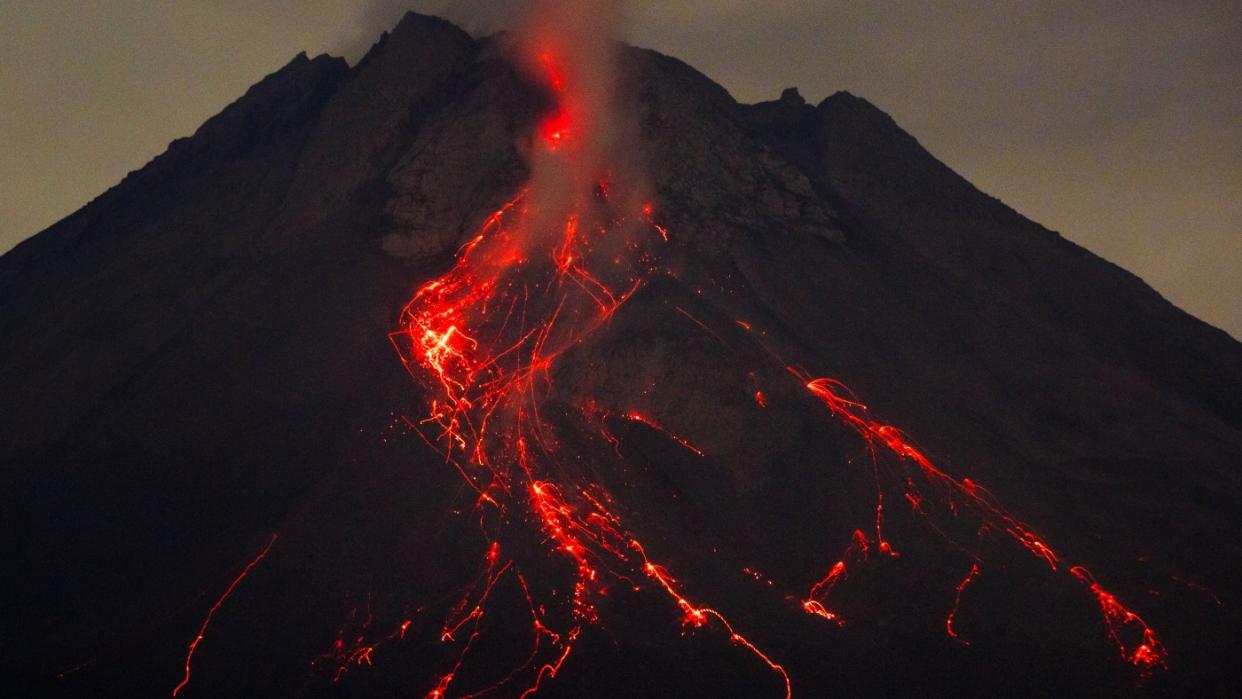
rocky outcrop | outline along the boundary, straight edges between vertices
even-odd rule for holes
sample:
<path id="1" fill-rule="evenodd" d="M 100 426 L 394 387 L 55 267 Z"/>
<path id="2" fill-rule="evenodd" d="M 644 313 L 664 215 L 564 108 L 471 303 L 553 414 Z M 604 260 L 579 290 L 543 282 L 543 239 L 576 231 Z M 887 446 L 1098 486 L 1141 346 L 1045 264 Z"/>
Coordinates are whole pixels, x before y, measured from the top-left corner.
<path id="1" fill-rule="evenodd" d="M 298 162 L 295 178 L 281 211 L 263 239 L 278 252 L 345 241 L 363 243 L 357 227 L 375 222 L 372 214 L 382 195 L 385 175 L 408 150 L 427 119 L 441 109 L 478 51 L 476 43 L 460 29 L 439 19 L 408 13 L 390 35 L 385 35 L 352 72 L 350 79 L 323 111 Z"/>

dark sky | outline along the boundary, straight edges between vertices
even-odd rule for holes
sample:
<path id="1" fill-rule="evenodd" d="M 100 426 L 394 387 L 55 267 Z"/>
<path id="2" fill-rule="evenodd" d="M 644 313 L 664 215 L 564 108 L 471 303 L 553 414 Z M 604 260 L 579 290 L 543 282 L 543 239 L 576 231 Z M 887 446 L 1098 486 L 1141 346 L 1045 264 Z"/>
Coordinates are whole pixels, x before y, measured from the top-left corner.
<path id="1" fill-rule="evenodd" d="M 772 99 L 786 86 L 797 86 L 812 103 L 841 88 L 867 98 L 889 113 L 941 160 L 1012 207 L 1138 274 L 1178 305 L 1242 338 L 1242 2 L 1011 2 L 1007 0 L 861 3 L 728 0 L 632 1 L 627 5 L 627 41 L 678 56 L 709 75 L 742 101 Z M 0 252 L 76 209 L 197 126 L 297 52 L 345 54 L 351 60 L 409 6 L 447 14 L 478 32 L 495 28 L 502 3 L 305 0 L 96 0 L 4 0 L 0 9 Z"/>

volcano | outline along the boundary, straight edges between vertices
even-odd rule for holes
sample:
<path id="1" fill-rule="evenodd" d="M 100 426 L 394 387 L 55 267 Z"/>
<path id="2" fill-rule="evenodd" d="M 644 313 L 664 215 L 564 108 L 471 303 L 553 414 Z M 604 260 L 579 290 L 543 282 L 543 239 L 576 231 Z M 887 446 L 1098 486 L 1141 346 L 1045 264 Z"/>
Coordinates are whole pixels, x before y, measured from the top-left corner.
<path id="1" fill-rule="evenodd" d="M 842 91 L 812 106 L 792 87 L 774 101 L 746 105 L 678 59 L 620 44 L 586 56 L 552 37 L 472 37 L 446 21 L 410 12 L 357 63 L 301 54 L 119 185 L 0 258 L 0 447 L 4 476 L 3 677 L 18 696 L 824 696 L 836 694 L 1182 694 L 1238 685 L 1242 640 L 1242 344 L 1170 304 L 1138 278 L 1027 219 L 956 175 L 874 105 Z M 590 60 L 615 66 L 611 103 L 598 109 Z"/>

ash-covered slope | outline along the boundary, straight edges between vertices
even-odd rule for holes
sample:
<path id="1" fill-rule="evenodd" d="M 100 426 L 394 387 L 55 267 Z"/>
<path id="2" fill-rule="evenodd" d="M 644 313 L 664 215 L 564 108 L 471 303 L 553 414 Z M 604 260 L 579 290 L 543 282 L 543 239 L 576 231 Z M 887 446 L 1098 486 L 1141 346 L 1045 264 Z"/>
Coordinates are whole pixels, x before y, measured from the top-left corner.
<path id="1" fill-rule="evenodd" d="M 812 107 L 791 91 L 778 101 L 747 106 L 679 60 L 625 46 L 622 93 L 633 108 L 658 221 L 669 231 L 665 274 L 639 290 L 602 331 L 557 365 L 549 411 L 593 398 L 614 411 L 641 410 L 706 454 L 699 459 L 641 424 L 618 433 L 624 473 L 596 464 L 631 521 L 695 595 L 710 598 L 787 666 L 797 696 L 884 691 L 1184 691 L 1237 677 L 1242 520 L 1242 345 L 1168 304 L 1140 280 L 1026 219 L 964 182 L 868 102 L 841 92 Z M 184 675 L 185 651 L 209 607 L 275 532 L 279 541 L 224 607 L 195 658 L 193 690 L 205 695 L 426 693 L 453 660 L 429 618 L 472 576 L 480 542 L 459 477 L 399 419 L 421 417 L 420 396 L 388 342 L 402 306 L 527 179 L 531 131 L 550 99 L 509 65 L 501 38 L 475 40 L 443 20 L 410 14 L 353 69 L 337 58 L 301 56 L 91 204 L 0 258 L 0 453 L 4 476 L 4 676 L 44 694 L 167 693 Z M 736 321 L 761 329 L 765 351 L 854 387 L 877 415 L 907 431 L 952 474 L 978 482 L 1072 560 L 1081 562 L 1162 635 L 1170 666 L 1144 681 L 1118 657 L 1086 592 L 1023 573 L 1040 566 L 1009 552 L 978 580 L 958 622 L 972 645 L 947 637 L 944 620 L 965 567 L 898 502 L 888 504 L 902 557 L 842 593 L 846 627 L 819 625 L 796 602 L 872 516 L 874 491 L 857 437 L 816 413 L 796 380 L 747 337 Z M 546 690 L 550 695 L 780 693 L 778 683 L 706 630 L 687 640 L 659 600 L 621 596 Z M 405 620 L 427 626 L 339 676 L 332 651 Z M 463 669 L 463 693 L 510 667 L 503 632 L 493 632 L 485 659 Z"/>

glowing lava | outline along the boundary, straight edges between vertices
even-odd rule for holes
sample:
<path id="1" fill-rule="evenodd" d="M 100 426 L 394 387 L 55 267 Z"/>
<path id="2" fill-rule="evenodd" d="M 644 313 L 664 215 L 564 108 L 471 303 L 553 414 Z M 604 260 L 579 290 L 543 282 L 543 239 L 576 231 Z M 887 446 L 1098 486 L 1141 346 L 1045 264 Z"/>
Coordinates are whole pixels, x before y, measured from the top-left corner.
<path id="1" fill-rule="evenodd" d="M 422 285 L 402 311 L 391 340 L 408 372 L 426 392 L 426 416 L 409 422 L 470 487 L 483 539 L 477 577 L 445 617 L 437 640 L 453 647 L 457 659 L 426 687 L 426 697 L 473 696 L 500 690 L 526 698 L 557 676 L 572 657 L 575 643 L 607 613 L 601 602 L 610 587 L 657 594 L 679 615 L 683 634 L 700 629 L 722 633 L 746 661 L 773 674 L 772 690 L 791 696 L 792 681 L 783 664 L 750 640 L 717 607 L 697 602 L 665 566 L 651 559 L 637 535 L 624 524 L 607 489 L 590 478 L 562 442 L 553 421 L 544 416 L 557 361 L 609 323 L 620 307 L 661 270 L 656 252 L 671 236 L 654 218 L 655 209 L 632 183 L 614 181 L 609 171 L 581 161 L 591 113 L 577 93 L 574 71 L 561 70 L 555 51 L 544 51 L 536 61 L 555 104 L 535 128 L 534 160 L 561 166 L 566 173 L 589 173 L 590 181 L 572 180 L 558 201 L 543 194 L 535 181 L 485 220 L 446 272 Z M 832 419 L 854 431 L 867 447 L 876 495 L 873 518 L 853 534 L 848 547 L 800 601 L 803 612 L 839 625 L 846 623 L 832 605 L 833 591 L 871 561 L 900 556 L 885 535 L 885 496 L 896 482 L 913 514 L 965 555 L 969 570 L 956 587 L 944 624 L 948 636 L 968 645 L 953 626 L 966 590 L 984 571 L 978 543 L 959 540 L 939 518 L 940 510 L 951 512 L 955 530 L 965 521 L 978 540 L 991 533 L 1015 543 L 1047 565 L 1051 574 L 1065 572 L 1088 588 L 1098 601 L 1109 635 L 1127 661 L 1145 670 L 1165 665 L 1165 651 L 1154 632 L 1080 566 L 1064 567 L 1058 554 L 1030 527 L 1002 508 L 983 487 L 940 470 L 901 430 L 874 419 L 864 404 L 841 382 L 788 368 Z M 480 687 L 464 687 L 463 668 L 487 622 L 501 583 L 520 589 L 529 621 L 529 652 L 499 679 Z M 378 644 L 404 639 L 412 621 L 369 641 L 369 621 L 347 644 L 343 628 L 333 649 L 315 662 L 336 667 L 335 681 L 352 668 L 370 664 Z M 614 416 L 650 427 L 699 458 L 705 451 L 664 426 L 661 417 L 631 409 Z M 186 657 L 186 676 L 174 694 L 188 683 L 190 662 L 213 614 L 269 549 L 270 542 L 213 606 Z M 543 549 L 536 558 L 526 547 L 509 545 L 514 527 L 535 532 Z M 746 393 L 765 410 L 778 394 L 764 394 L 753 372 Z M 679 307 L 675 309 L 724 344 L 724 336 Z M 586 409 L 589 424 L 603 424 L 609 414 Z M 550 560 L 564 579 L 558 586 L 547 573 Z M 738 320 L 737 327 L 754 336 L 753 324 Z M 617 448 L 618 442 L 604 428 L 603 437 Z"/>
<path id="2" fill-rule="evenodd" d="M 475 506 L 487 542 L 480 579 L 445 622 L 440 640 L 458 644 L 458 660 L 427 693 L 430 698 L 449 694 L 487 615 L 492 591 L 505 576 L 514 576 L 526 597 L 531 624 L 529 656 L 498 684 L 463 694 L 470 696 L 526 680 L 521 696 L 530 695 L 560 672 L 585 629 L 601 619 L 600 599 L 609 585 L 621 584 L 639 591 L 642 580 L 666 596 L 681 615 L 685 631 L 713 625 L 778 676 L 786 698 L 793 692 L 786 669 L 742 634 L 715 608 L 692 602 L 665 567 L 651 560 L 642 544 L 617 516 L 605 487 L 590 481 L 563 450 L 554 427 L 539 413 L 551 389 L 553 368 L 559 357 L 603 327 L 648 279 L 659 273 L 653 249 L 669 240 L 669 231 L 655 222 L 652 204 L 617 195 L 620 185 L 599 173 L 587 196 L 571 196 L 569 206 L 555 209 L 528 188 L 485 221 L 479 233 L 462 248 L 452 269 L 422 286 L 401 314 L 400 329 L 390 336 L 409 372 L 428 392 L 428 415 L 417 427 L 476 493 Z M 937 525 L 930 510 L 943 503 L 957 517 L 973 516 L 977 536 L 999 531 L 1058 572 L 1061 558 L 1028 526 L 1000 507 L 986 491 L 968 479 L 958 480 L 937 468 L 899 429 L 872 419 L 865 405 L 840 382 L 790 369 L 833 418 L 855 432 L 868 445 L 876 493 L 871 535 L 856 530 L 845 553 L 812 588 L 802 602 L 803 611 L 839 625 L 845 622 L 829 605 L 833 589 L 873 556 L 899 556 L 884 534 L 885 493 L 894 477 L 883 468 L 885 453 L 898 464 L 904 499 L 916 514 L 963 552 L 970 550 Z M 1096 594 L 1111 637 L 1127 660 L 1147 670 L 1164 664 L 1164 650 L 1151 629 L 1078 566 L 1068 571 Z M 576 114 L 570 79 L 547 52 L 538 59 L 557 104 L 536 129 L 541 158 L 574 158 L 585 120 Z M 538 564 L 502 550 L 503 522 L 530 522 L 540 530 L 548 555 L 567 564 L 569 593 L 531 588 L 525 568 Z M 981 556 L 969 554 L 969 574 L 959 583 L 944 625 L 948 635 L 962 642 L 953 626 L 966 588 L 981 574 Z M 703 450 L 665 428 L 657 418 L 631 409 L 620 417 L 648 426 L 699 457 Z M 722 336 L 678 306 L 676 310 L 722 342 Z M 754 401 L 765 409 L 770 398 L 755 388 Z M 547 611 L 552 600 L 561 600 L 562 614 Z M 751 323 L 736 321 L 743 330 L 754 333 Z M 568 620 L 554 630 L 551 617 Z M 608 414 L 591 416 L 602 424 Z"/>
<path id="3" fill-rule="evenodd" d="M 944 529 L 936 526 L 922 507 L 924 489 L 940 493 L 947 503 L 946 507 L 957 518 L 968 512 L 977 517 L 979 537 L 987 530 L 999 531 L 1046 563 L 1054 573 L 1059 571 L 1061 559 L 1032 529 L 997 504 L 987 491 L 968 479 L 957 480 L 939 469 L 899 429 L 874 420 L 864 405 L 838 380 L 822 378 L 810 380 L 801 370 L 790 368 L 791 372 L 804 379 L 806 388 L 823 403 L 831 415 L 856 432 L 869 445 L 872 463 L 877 469 L 876 537 L 882 550 L 890 551 L 882 535 L 883 488 L 878 473 L 878 449 L 887 450 L 903 464 L 913 464 L 917 469 L 904 471 L 905 497 L 915 512 L 923 516 L 929 524 L 963 551 L 967 550 L 963 544 L 947 536 Z M 1166 652 L 1152 629 L 1136 614 L 1124 606 L 1110 593 L 1101 588 L 1089 571 L 1080 565 L 1068 569 L 1073 578 L 1086 585 L 1096 597 L 1110 637 L 1118 646 L 1123 658 L 1146 672 L 1165 665 Z M 972 571 L 957 587 L 953 608 L 946 620 L 946 629 L 950 636 L 958 638 L 952 624 L 965 588 L 980 573 L 978 557 L 973 555 Z M 828 582 L 829 591 L 836 577 L 832 573 L 812 590 L 808 601 L 822 601 L 828 592 L 817 593 L 817 588 Z M 850 551 L 858 547 L 866 553 L 866 539 L 857 531 Z M 820 607 L 809 611 L 820 615 Z"/>
<path id="4" fill-rule="evenodd" d="M 417 426 L 478 495 L 474 504 L 482 521 L 531 521 L 539 527 L 549 554 L 568 563 L 572 579 L 566 596 L 551 590 L 531 590 L 525 570 L 531 563 L 501 549 L 502 533 L 482 527 L 488 540 L 481 580 L 445 624 L 440 640 L 453 644 L 463 629 L 469 630 L 454 666 L 428 691 L 429 698 L 449 694 L 485 618 L 492 591 L 504 576 L 515 576 L 526 596 L 532 627 L 530 656 L 501 683 L 527 681 L 524 697 L 558 674 L 586 626 L 599 620 L 598 601 L 610 584 L 640 589 L 642 579 L 669 598 L 687 630 L 715 625 L 735 644 L 778 675 L 786 697 L 791 683 L 783 668 L 747 638 L 717 609 L 691 602 L 665 567 L 651 560 L 640 540 L 624 526 L 605 490 L 567 466 L 554 429 L 539 413 L 551 386 L 551 369 L 561 355 L 601 328 L 656 270 L 651 247 L 667 241 L 668 231 L 653 221 L 653 208 L 601 173 L 586 186 L 580 186 L 568 206 L 558 206 L 528 188 L 490 217 L 447 273 L 422 285 L 401 314 L 401 328 L 390 336 L 408 370 L 428 391 L 428 416 Z M 558 102 L 538 126 L 537 157 L 547 162 L 581 157 L 582 101 L 572 93 L 573 76 L 560 70 L 549 52 L 539 55 L 547 86 Z M 641 413 L 631 411 L 623 416 L 659 431 L 700 457 L 704 452 Z M 564 600 L 565 613 L 552 615 L 544 611 L 557 599 Z M 551 615 L 568 620 L 562 628 L 552 629 Z M 561 165 L 566 172 L 581 172 L 581 162 Z"/>
<path id="5" fill-rule="evenodd" d="M 278 538 L 278 534 L 273 534 L 266 545 L 255 558 L 250 561 L 231 583 L 209 610 L 200 627 L 195 637 L 189 644 L 184 662 L 184 677 L 173 689 L 170 694 L 174 697 L 189 684 L 191 677 L 191 668 L 193 657 L 199 645 L 203 640 L 209 626 L 214 616 L 256 565 L 266 557 Z"/>
<path id="6" fill-rule="evenodd" d="M 597 601 L 608 585 L 646 579 L 673 602 L 688 629 L 716 622 L 731 642 L 749 652 L 779 675 L 788 695 L 789 680 L 783 668 L 737 630 L 719 610 L 690 602 L 664 567 L 650 560 L 644 547 L 609 507 L 610 498 L 601 486 L 565 474 L 555 431 L 539 414 L 551 383 L 550 369 L 560 355 L 602 326 L 654 270 L 651 256 L 623 234 L 629 229 L 665 237 L 637 212 L 637 227 L 611 209 L 606 186 L 600 186 L 591 205 L 604 211 L 575 211 L 565 216 L 555 238 L 521 228 L 533 216 L 524 192 L 485 222 L 483 231 L 465 246 L 451 271 L 425 284 L 402 313 L 402 328 L 391 336 L 408 368 L 430 391 L 429 414 L 421 426 L 434 430 L 428 437 L 477 494 L 476 509 L 502 514 L 520 508 L 540 527 L 549 553 L 570 563 L 573 579 L 567 601 L 571 626 L 553 631 L 531 596 L 522 561 L 504 556 L 496 539 L 489 541 L 484 579 L 465 614 L 446 623 L 441 639 L 451 643 L 463 626 L 471 629 L 455 667 L 441 677 L 428 696 L 444 696 L 450 689 L 485 616 L 491 590 L 504 575 L 518 576 L 528 596 L 532 628 L 532 659 L 509 674 L 534 673 L 527 694 L 558 673 L 585 627 L 599 620 Z M 639 412 L 623 415 L 660 432 L 700 457 L 704 452 Z M 542 252 L 527 244 L 533 238 L 547 241 Z M 600 273 L 587 266 L 600 257 L 605 260 Z"/>

